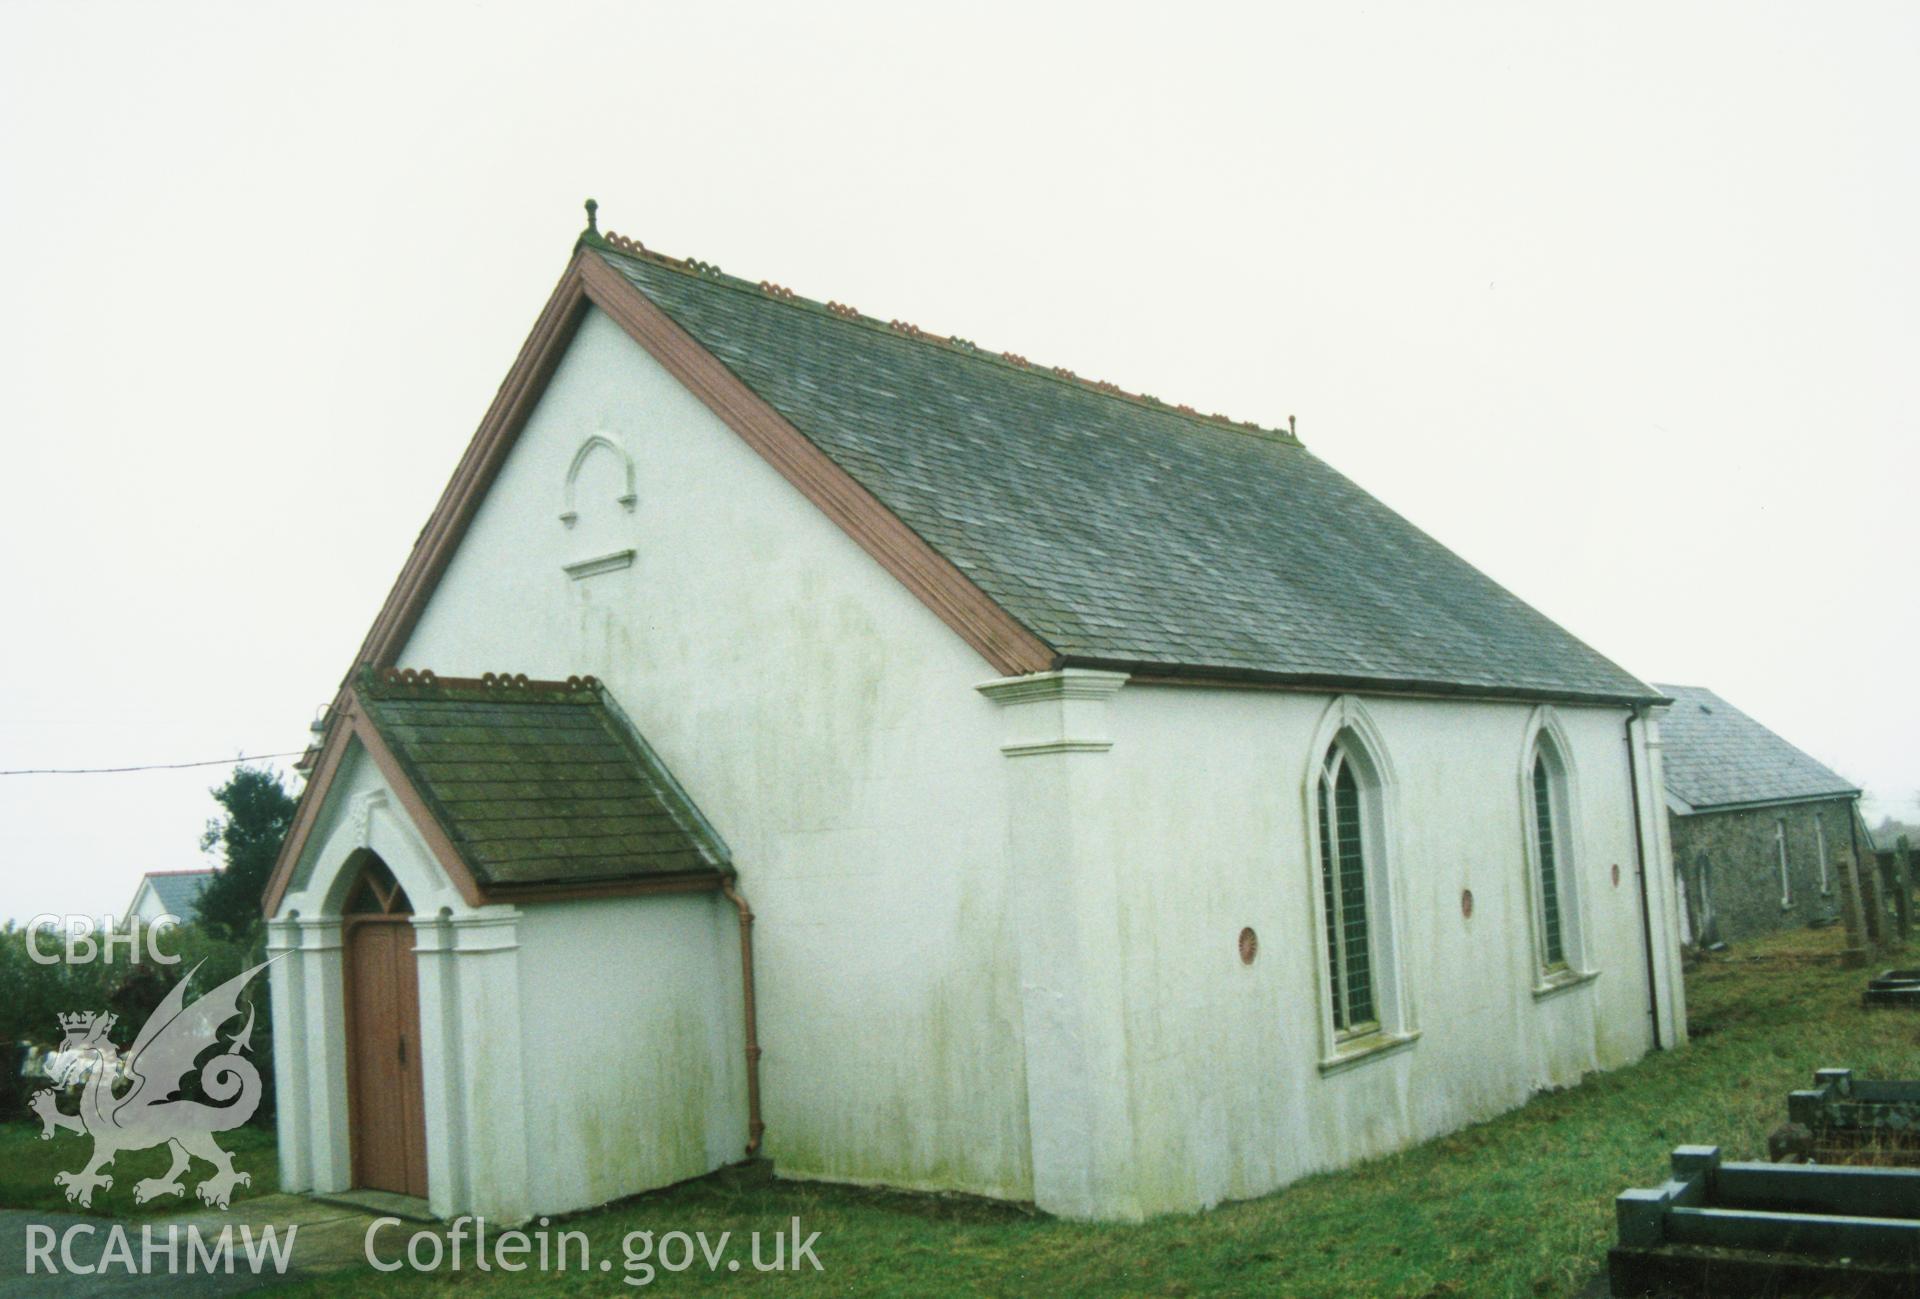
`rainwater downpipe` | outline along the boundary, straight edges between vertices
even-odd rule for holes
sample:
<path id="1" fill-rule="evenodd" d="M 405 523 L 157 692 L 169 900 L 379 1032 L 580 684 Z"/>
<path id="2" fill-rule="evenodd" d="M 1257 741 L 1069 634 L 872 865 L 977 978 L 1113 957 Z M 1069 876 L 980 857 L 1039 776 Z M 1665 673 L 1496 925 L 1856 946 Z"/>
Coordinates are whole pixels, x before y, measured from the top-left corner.
<path id="1" fill-rule="evenodd" d="M 1643 705 L 1630 705 L 1625 727 L 1625 740 L 1633 818 L 1636 875 L 1638 880 L 1640 912 L 1652 1034 L 1653 1050 L 1660 1050 L 1663 1046 L 1659 1012 L 1659 998 L 1651 921 L 1644 837 L 1643 813 L 1634 747 L 1634 724 L 1643 717 Z"/>
<path id="2" fill-rule="evenodd" d="M 745 1150 L 746 1158 L 753 1159 L 760 1149 L 764 1128 L 761 1113 L 759 1065 L 761 1050 L 757 1040 L 757 1019 L 752 948 L 752 929 L 754 914 L 746 900 L 735 888 L 736 877 L 730 875 L 722 881 L 721 891 L 738 913 L 741 957 L 748 1113 L 748 1140 Z"/>

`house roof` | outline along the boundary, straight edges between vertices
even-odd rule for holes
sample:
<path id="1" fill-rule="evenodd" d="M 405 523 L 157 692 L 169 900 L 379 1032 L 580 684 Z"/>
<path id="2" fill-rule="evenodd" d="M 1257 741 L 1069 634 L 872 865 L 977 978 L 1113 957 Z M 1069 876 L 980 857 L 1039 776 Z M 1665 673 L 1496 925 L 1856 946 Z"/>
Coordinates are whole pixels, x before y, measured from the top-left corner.
<path id="1" fill-rule="evenodd" d="M 811 303 L 776 285 L 733 279 L 702 263 L 660 257 L 617 235 L 582 241 L 792 426 L 1068 665 L 1116 667 L 1135 672 L 1610 702 L 1657 700 L 1651 689 L 1502 588 L 1321 461 L 1290 435 L 1162 403 L 897 323 L 881 323 L 837 304 Z"/>
<path id="2" fill-rule="evenodd" d="M 1659 721 L 1667 792 L 1694 812 L 1719 807 L 1858 795 L 1856 787 L 1705 687 L 1662 684 L 1657 687 L 1675 702 Z"/>
<path id="3" fill-rule="evenodd" d="M 437 679 L 432 672 L 366 672 L 353 686 L 358 707 L 481 889 L 492 895 L 532 886 L 593 884 L 725 871 L 730 863 L 726 847 L 598 682 L 589 676 L 562 682 L 530 682 L 523 676 L 491 676 L 478 680 Z"/>
<path id="4" fill-rule="evenodd" d="M 147 872 L 143 877 L 143 884 L 150 886 L 165 913 L 187 919 L 193 918 L 196 900 L 216 875 L 214 868 Z"/>
<path id="5" fill-rule="evenodd" d="M 1904 836 L 1908 839 L 1910 849 L 1920 848 L 1920 826 L 1889 820 L 1869 830 L 1870 838 L 1877 851 L 1890 852 L 1897 850 L 1900 838 Z"/>

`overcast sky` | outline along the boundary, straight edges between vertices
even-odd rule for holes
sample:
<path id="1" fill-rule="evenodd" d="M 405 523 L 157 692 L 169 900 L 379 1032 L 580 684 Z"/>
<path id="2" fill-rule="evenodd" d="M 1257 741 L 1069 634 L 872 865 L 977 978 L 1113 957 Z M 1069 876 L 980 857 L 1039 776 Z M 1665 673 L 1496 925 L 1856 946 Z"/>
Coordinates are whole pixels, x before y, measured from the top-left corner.
<path id="1" fill-rule="evenodd" d="M 1872 792 L 1879 810 L 1920 817 L 1920 710 L 1914 687 L 1917 306 L 1920 301 L 1920 7 L 1906 5 L 1295 5 L 1256 19 L 1237 7 L 848 6 L 456 5 L 106 5 L 0 3 L 0 564 L 0 769 L 164 763 L 300 749 L 569 254 L 589 193 L 606 226 L 657 247 L 1210 410 L 1298 428 L 1307 445 L 1535 605 L 1645 679 L 1707 684 Z M 169 773 L 0 777 L 0 916 L 123 909 L 142 871 L 193 866 L 219 767 Z"/>

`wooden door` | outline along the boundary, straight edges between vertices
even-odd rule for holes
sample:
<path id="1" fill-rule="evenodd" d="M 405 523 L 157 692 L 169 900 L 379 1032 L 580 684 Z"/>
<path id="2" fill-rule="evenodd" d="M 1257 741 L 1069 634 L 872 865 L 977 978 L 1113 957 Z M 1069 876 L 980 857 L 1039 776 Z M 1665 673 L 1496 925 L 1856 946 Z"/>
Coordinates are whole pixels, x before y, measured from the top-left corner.
<path id="1" fill-rule="evenodd" d="M 407 916 L 350 914 L 346 919 L 345 964 L 351 1151 L 354 1186 L 423 1197 L 427 1194 L 423 1093 L 420 1070 L 418 984 L 414 951 L 414 929 Z"/>

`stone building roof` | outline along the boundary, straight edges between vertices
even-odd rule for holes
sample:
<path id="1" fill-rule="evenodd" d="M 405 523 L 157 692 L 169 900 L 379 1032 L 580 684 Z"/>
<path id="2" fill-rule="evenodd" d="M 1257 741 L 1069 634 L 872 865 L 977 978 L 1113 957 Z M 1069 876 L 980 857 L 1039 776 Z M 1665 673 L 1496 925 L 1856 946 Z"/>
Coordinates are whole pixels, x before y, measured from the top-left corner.
<path id="1" fill-rule="evenodd" d="M 1700 811 L 1731 806 L 1858 795 L 1859 789 L 1705 687 L 1660 684 L 1658 688 L 1675 702 L 1660 718 L 1667 795 L 1683 804 L 1683 811 Z"/>
<path id="2" fill-rule="evenodd" d="M 588 234 L 582 241 L 1066 664 L 1195 676 L 1609 702 L 1656 700 L 1655 692 L 1485 576 L 1309 452 L 1289 431 L 1257 428 L 1160 401 L 833 304 L 811 303 L 776 285 L 734 279 L 703 263 L 660 257 L 619 236 Z"/>
<path id="3" fill-rule="evenodd" d="M 359 706 L 480 885 L 489 890 L 534 885 L 598 883 L 728 869 L 728 849 L 596 680 L 589 677 L 560 682 L 529 682 L 524 676 L 458 681 L 410 672 L 362 673 L 354 688 Z"/>

